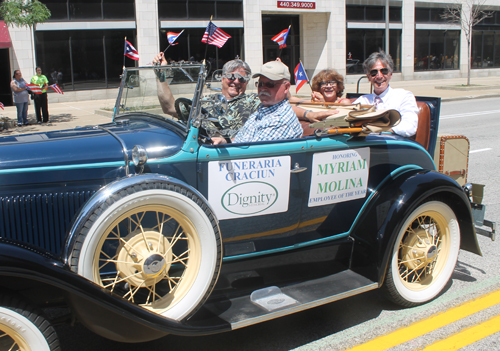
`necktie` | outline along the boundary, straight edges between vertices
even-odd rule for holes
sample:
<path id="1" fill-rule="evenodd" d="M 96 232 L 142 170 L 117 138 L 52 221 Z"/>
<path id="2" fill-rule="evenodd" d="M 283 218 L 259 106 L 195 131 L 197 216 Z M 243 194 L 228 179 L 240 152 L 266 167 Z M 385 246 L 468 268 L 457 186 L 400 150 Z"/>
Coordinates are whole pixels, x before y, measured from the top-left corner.
<path id="1" fill-rule="evenodd" d="M 374 104 L 377 110 L 383 108 L 383 103 L 382 99 L 378 96 L 377 95 L 374 99 Z"/>

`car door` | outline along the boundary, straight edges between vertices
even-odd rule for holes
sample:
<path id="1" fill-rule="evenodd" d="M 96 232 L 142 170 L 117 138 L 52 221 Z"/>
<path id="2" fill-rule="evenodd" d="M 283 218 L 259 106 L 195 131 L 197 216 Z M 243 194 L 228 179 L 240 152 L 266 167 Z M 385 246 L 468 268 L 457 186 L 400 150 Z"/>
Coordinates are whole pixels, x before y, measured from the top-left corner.
<path id="1" fill-rule="evenodd" d="M 306 141 L 298 139 L 294 140 L 236 144 L 229 144 L 220 146 L 204 145 L 200 147 L 198 155 L 198 189 L 207 198 L 219 221 L 223 240 L 225 257 L 237 257 L 262 254 L 294 247 L 296 240 L 295 236 L 300 225 L 302 202 L 309 187 L 306 175 L 305 158 Z"/>

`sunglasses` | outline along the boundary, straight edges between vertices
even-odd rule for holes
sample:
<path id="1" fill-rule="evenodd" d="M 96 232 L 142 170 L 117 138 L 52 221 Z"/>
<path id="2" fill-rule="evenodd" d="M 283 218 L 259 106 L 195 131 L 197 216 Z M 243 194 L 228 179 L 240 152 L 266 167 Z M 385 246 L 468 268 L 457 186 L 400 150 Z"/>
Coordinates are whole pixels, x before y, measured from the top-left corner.
<path id="1" fill-rule="evenodd" d="M 258 88 L 260 88 L 264 86 L 267 88 L 271 89 L 278 85 L 282 84 L 282 82 L 279 82 L 279 83 L 271 81 L 267 82 L 263 82 L 257 81 L 259 82 L 255 82 L 255 86 Z"/>
<path id="2" fill-rule="evenodd" d="M 225 78 L 232 81 L 238 80 L 240 84 L 241 83 L 247 83 L 250 79 L 241 75 L 242 74 L 236 73 L 227 73 L 222 76 Z"/>
<path id="3" fill-rule="evenodd" d="M 389 73 L 389 69 L 387 68 L 383 68 L 379 70 L 378 69 L 374 69 L 369 72 L 370 76 L 375 77 L 378 73 L 380 71 L 382 75 L 387 75 Z"/>
<path id="4" fill-rule="evenodd" d="M 318 85 L 320 85 L 320 87 L 331 86 L 332 86 L 332 87 L 337 85 L 337 81 L 325 81 L 327 82 L 322 82 Z"/>

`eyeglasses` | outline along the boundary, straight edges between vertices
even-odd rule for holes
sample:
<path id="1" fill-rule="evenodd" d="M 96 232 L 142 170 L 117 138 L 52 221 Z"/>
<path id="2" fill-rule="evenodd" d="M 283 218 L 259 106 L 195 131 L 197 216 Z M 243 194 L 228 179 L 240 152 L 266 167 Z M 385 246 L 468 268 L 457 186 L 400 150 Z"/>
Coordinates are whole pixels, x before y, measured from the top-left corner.
<path id="1" fill-rule="evenodd" d="M 327 82 L 322 82 L 318 85 L 320 85 L 320 87 L 331 86 L 332 86 L 332 87 L 337 85 L 337 81 L 325 81 Z"/>
<path id="2" fill-rule="evenodd" d="M 387 75 L 389 73 L 389 69 L 387 68 L 383 68 L 379 70 L 378 69 L 374 69 L 369 72 L 370 76 L 375 77 L 378 73 L 380 71 L 382 75 Z"/>
<path id="3" fill-rule="evenodd" d="M 225 78 L 232 81 L 237 80 L 240 82 L 238 83 L 247 83 L 250 79 L 241 75 L 242 74 L 236 73 L 227 73 L 222 76 Z"/>
<path id="4" fill-rule="evenodd" d="M 278 85 L 282 84 L 282 82 L 275 82 L 271 81 L 267 82 L 263 82 L 257 81 L 259 82 L 255 82 L 255 86 L 258 88 L 260 88 L 264 86 L 267 88 L 271 89 Z"/>

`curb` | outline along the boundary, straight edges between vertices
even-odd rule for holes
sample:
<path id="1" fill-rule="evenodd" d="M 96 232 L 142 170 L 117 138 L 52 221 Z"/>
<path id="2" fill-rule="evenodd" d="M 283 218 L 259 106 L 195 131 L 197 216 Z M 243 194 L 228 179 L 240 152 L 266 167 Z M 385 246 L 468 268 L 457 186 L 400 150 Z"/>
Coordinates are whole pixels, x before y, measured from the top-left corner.
<path id="1" fill-rule="evenodd" d="M 493 98 L 500 97 L 500 93 L 495 93 L 493 94 L 473 95 L 457 97 L 451 97 L 441 98 L 441 100 L 442 102 L 459 101 L 467 99 L 474 99 Z"/>

